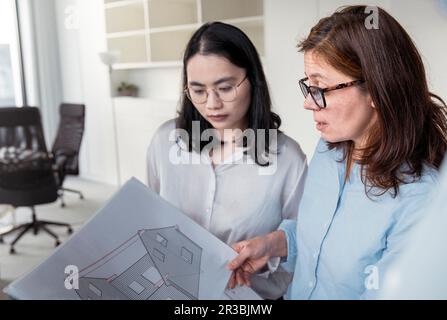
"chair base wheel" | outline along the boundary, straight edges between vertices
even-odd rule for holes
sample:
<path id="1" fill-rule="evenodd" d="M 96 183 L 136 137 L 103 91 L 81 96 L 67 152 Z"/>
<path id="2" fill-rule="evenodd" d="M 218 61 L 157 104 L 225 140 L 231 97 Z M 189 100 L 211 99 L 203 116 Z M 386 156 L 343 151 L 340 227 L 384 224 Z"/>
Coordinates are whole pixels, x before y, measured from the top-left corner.
<path id="1" fill-rule="evenodd" d="M 3 237 L 0 237 L 0 243 L 4 243 Z"/>
<path id="2" fill-rule="evenodd" d="M 55 247 L 59 246 L 61 242 L 58 240 L 56 240 L 55 243 Z"/>
<path id="3" fill-rule="evenodd" d="M 12 247 L 11 246 L 9 253 L 11 254 L 15 254 L 16 252 L 14 248 Z"/>
<path id="4" fill-rule="evenodd" d="M 80 195 L 80 199 L 83 200 L 85 199 L 83 195 Z"/>
<path id="5" fill-rule="evenodd" d="M 70 226 L 67 231 L 69 233 L 67 234 L 72 234 L 73 232 L 73 230 Z"/>

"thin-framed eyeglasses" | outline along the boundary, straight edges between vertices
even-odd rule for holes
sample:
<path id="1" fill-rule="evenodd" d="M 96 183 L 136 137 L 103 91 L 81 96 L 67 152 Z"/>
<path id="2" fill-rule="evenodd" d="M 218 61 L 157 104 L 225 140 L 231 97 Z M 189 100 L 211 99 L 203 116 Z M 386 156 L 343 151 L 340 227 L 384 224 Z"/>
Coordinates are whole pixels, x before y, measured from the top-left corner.
<path id="1" fill-rule="evenodd" d="M 210 90 L 213 90 L 218 99 L 224 102 L 232 102 L 237 98 L 238 90 L 242 83 L 247 79 L 247 75 L 236 85 L 225 84 L 220 84 L 215 87 L 217 88 L 210 88 Z M 208 99 L 209 94 L 207 89 L 203 87 L 193 87 L 189 86 L 184 89 L 184 91 L 189 100 L 194 103 L 201 104 L 206 103 Z"/>
<path id="2" fill-rule="evenodd" d="M 314 86 L 310 86 L 305 83 L 308 79 L 308 77 L 306 77 L 298 81 L 302 92 L 305 98 L 310 94 L 312 98 L 315 103 L 320 109 L 324 109 L 327 106 L 325 97 L 325 93 L 331 91 L 337 90 L 353 86 L 359 85 L 365 83 L 365 80 L 356 80 L 349 82 L 339 84 L 325 88 L 321 88 Z"/>

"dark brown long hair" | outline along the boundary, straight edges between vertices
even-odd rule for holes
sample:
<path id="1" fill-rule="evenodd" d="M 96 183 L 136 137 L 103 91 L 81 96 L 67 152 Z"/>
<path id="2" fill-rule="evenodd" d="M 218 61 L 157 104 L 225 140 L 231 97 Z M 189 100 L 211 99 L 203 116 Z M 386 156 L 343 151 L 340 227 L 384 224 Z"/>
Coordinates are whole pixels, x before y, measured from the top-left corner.
<path id="1" fill-rule="evenodd" d="M 309 36 L 298 45 L 300 52 L 311 51 L 321 57 L 331 66 L 352 78 L 365 80 L 364 88 L 370 95 L 377 111 L 377 121 L 367 135 L 366 147 L 361 149 L 359 162 L 362 168 L 362 178 L 367 194 L 380 195 L 390 190 L 395 197 L 398 193 L 400 185 L 420 178 L 424 164 L 439 168 L 447 148 L 447 121 L 446 104 L 441 98 L 429 91 L 424 66 L 420 55 L 410 36 L 394 18 L 382 9 L 378 7 L 378 29 L 366 28 L 365 21 L 368 15 L 366 6 L 349 6 L 340 9 L 330 16 L 322 19 L 312 28 Z M 335 143 L 329 143 L 329 148 L 341 148 L 348 164 L 352 163 L 355 143 L 348 141 Z"/>

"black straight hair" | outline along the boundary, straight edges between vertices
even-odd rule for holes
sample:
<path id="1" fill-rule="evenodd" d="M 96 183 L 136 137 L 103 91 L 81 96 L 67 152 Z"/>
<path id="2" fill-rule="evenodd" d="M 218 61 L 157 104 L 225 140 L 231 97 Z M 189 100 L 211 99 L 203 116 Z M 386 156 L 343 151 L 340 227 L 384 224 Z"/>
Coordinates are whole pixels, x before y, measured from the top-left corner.
<path id="1" fill-rule="evenodd" d="M 271 100 L 266 79 L 258 52 L 251 41 L 244 32 L 235 26 L 220 22 L 210 22 L 203 25 L 193 34 L 186 47 L 183 59 L 183 89 L 187 87 L 187 65 L 190 59 L 197 54 L 206 55 L 215 55 L 223 57 L 238 67 L 246 70 L 247 78 L 251 85 L 251 101 L 247 112 L 248 128 L 255 131 L 255 140 L 248 144 L 244 139 L 243 145 L 257 165 L 268 166 L 269 162 L 261 163 L 257 150 L 258 142 L 258 130 L 262 129 L 266 133 L 262 136 L 264 140 L 265 152 L 269 155 L 270 140 L 269 129 L 279 129 L 281 122 L 280 117 L 271 110 Z M 207 141 L 193 141 L 192 126 L 192 121 L 200 121 L 200 137 L 204 130 L 214 128 L 207 120 L 201 116 L 187 96 L 185 90 L 183 90 L 180 103 L 180 108 L 176 123 L 176 128 L 186 130 L 189 136 L 189 141 L 184 141 L 188 146 L 189 152 L 195 151 L 200 153 L 208 143 Z"/>

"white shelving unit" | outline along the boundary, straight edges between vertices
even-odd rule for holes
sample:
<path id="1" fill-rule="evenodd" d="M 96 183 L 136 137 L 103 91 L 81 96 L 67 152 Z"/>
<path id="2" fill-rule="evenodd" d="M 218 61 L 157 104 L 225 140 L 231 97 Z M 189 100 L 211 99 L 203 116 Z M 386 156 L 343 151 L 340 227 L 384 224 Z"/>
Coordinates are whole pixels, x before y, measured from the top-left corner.
<path id="1" fill-rule="evenodd" d="M 129 69 L 153 67 L 180 66 L 183 52 L 187 42 L 195 30 L 207 21 L 222 21 L 236 26 L 243 30 L 255 44 L 261 56 L 264 55 L 264 15 L 263 0 L 128 0 L 104 0 L 108 49 L 120 51 L 121 55 L 120 60 L 113 68 L 118 69 Z"/>

